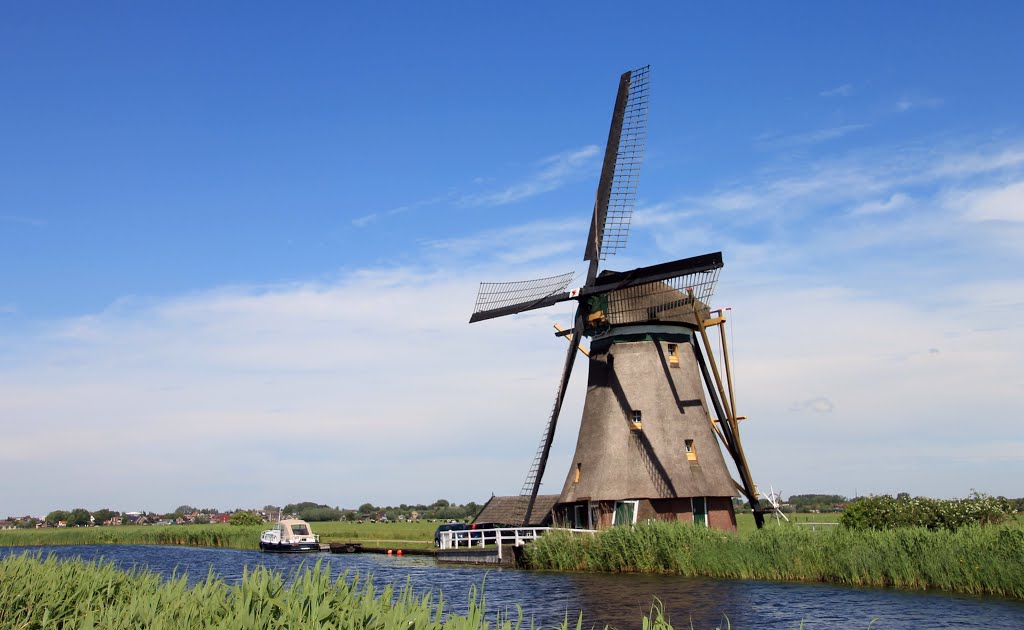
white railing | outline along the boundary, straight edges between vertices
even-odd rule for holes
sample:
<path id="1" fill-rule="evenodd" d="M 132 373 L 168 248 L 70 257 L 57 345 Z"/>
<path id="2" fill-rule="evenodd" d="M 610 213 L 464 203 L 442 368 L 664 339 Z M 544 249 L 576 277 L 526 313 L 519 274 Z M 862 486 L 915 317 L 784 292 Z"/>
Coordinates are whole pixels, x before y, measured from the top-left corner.
<path id="1" fill-rule="evenodd" d="M 594 534 L 595 530 L 542 527 L 503 527 L 503 528 L 464 530 L 448 530 L 440 533 L 440 549 L 477 548 L 484 548 L 489 545 L 499 547 L 505 545 L 521 546 L 528 542 L 536 539 L 548 531 L 557 529 L 574 533 Z"/>

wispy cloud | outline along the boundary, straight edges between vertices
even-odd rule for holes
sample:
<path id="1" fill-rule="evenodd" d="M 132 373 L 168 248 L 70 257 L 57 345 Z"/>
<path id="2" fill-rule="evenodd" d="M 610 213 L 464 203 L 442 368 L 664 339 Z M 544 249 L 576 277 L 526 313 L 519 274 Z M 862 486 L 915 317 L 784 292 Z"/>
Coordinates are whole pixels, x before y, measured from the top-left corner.
<path id="1" fill-rule="evenodd" d="M 20 215 L 0 215 L 0 222 L 4 222 L 18 224 L 38 228 L 47 226 L 47 221 L 38 218 Z"/>
<path id="2" fill-rule="evenodd" d="M 489 230 L 463 237 L 428 241 L 424 244 L 429 248 L 459 258 L 466 258 L 486 254 L 486 258 L 510 264 L 531 262 L 544 259 L 578 249 L 582 250 L 587 222 L 581 219 L 542 221 Z"/>
<path id="3" fill-rule="evenodd" d="M 383 219 L 445 203 L 470 207 L 507 205 L 559 189 L 566 184 L 577 180 L 582 176 L 597 171 L 599 148 L 595 145 L 588 145 L 578 149 L 568 150 L 539 160 L 534 164 L 533 172 L 517 182 L 495 190 L 471 193 L 456 191 L 416 201 L 385 210 L 372 212 L 355 218 L 351 222 L 354 227 L 364 227 Z M 475 177 L 472 184 L 482 186 L 494 182 L 494 177 Z"/>
<path id="4" fill-rule="evenodd" d="M 462 198 L 461 203 L 472 206 L 499 206 L 519 201 L 560 188 L 567 182 L 573 181 L 581 175 L 596 170 L 600 148 L 595 145 L 588 145 L 579 149 L 566 151 L 543 159 L 538 163 L 536 172 L 526 178 L 499 190 L 466 196 Z"/>
<path id="5" fill-rule="evenodd" d="M 892 212 L 905 206 L 912 201 L 911 197 L 903 193 L 895 192 L 884 200 L 873 200 L 862 203 L 851 210 L 850 215 L 854 216 L 875 214 Z"/>
<path id="6" fill-rule="evenodd" d="M 915 109 L 933 109 L 939 107 L 944 103 L 944 99 L 933 97 L 914 97 L 904 96 L 897 100 L 894 107 L 897 112 L 906 112 Z"/>
<path id="7" fill-rule="evenodd" d="M 17 312 L 17 307 L 13 304 L 0 304 L 0 314 L 12 314 Z"/>
<path id="8" fill-rule="evenodd" d="M 816 144 L 838 139 L 851 133 L 869 127 L 866 123 L 837 126 L 790 134 L 764 134 L 757 139 L 757 145 L 764 148 L 781 148 Z"/>
<path id="9" fill-rule="evenodd" d="M 381 219 L 440 204 L 446 201 L 451 201 L 455 195 L 449 194 L 416 201 L 389 209 L 371 213 L 356 218 L 351 221 L 352 225 L 356 227 L 364 227 Z"/>
<path id="10" fill-rule="evenodd" d="M 826 97 L 834 97 L 838 96 L 843 97 L 850 95 L 853 91 L 853 84 L 846 83 L 833 88 L 819 92 L 819 96 Z"/>

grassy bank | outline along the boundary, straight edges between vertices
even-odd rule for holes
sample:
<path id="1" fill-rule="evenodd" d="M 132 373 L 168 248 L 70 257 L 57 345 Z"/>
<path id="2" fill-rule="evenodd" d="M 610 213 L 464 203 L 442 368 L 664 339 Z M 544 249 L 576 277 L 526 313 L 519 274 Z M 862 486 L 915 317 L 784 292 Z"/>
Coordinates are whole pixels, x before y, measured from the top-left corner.
<path id="1" fill-rule="evenodd" d="M 811 531 L 798 527 L 771 527 L 744 535 L 732 534 L 676 523 L 644 523 L 632 529 L 615 528 L 590 537 L 554 532 L 527 547 L 527 559 L 532 568 L 577 571 L 669 573 L 689 576 L 822 582 L 861 586 L 891 586 L 910 589 L 937 589 L 972 594 L 989 594 L 1024 599 L 1024 530 L 1017 525 L 967 528 L 955 532 L 918 529 L 900 529 L 884 531 L 853 531 L 840 527 Z"/>
<path id="2" fill-rule="evenodd" d="M 19 546 L 97 544 L 175 545 L 245 549 L 258 549 L 259 533 L 271 525 L 264 524 L 253 526 L 215 525 L 119 526 L 76 528 L 53 528 L 0 531 L 0 546 Z M 360 542 L 372 546 L 419 547 L 433 547 L 433 535 L 438 523 L 361 523 L 330 522 L 326 523 L 312 523 L 313 531 L 321 536 L 321 542 Z"/>
<path id="3" fill-rule="evenodd" d="M 332 583 L 328 570 L 318 562 L 313 568 L 300 569 L 289 588 L 281 575 L 262 568 L 247 573 L 239 584 L 231 585 L 210 577 L 189 589 L 183 577 L 166 581 L 150 572 L 124 572 L 106 564 L 72 561 L 58 562 L 52 557 L 43 561 L 28 555 L 6 557 L 0 564 L 0 629 L 17 628 L 70 627 L 117 629 L 138 627 L 159 628 L 187 628 L 210 627 L 255 629 L 288 628 L 442 629 L 459 630 L 477 629 L 514 630 L 523 623 L 521 610 L 513 620 L 487 614 L 485 599 L 471 589 L 466 615 L 447 613 L 444 602 L 428 596 L 415 597 L 408 585 L 397 590 L 388 585 L 376 595 L 371 581 L 347 576 Z M 657 613 L 653 619 L 643 618 L 643 628 L 671 629 Z M 568 623 L 559 626 L 568 630 Z"/>

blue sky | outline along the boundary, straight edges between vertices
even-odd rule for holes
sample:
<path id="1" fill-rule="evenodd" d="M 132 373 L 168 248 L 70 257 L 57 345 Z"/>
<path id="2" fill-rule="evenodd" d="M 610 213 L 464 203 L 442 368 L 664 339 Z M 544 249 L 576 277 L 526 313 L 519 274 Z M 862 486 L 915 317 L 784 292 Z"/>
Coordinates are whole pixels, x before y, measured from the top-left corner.
<path id="1" fill-rule="evenodd" d="M 0 512 L 14 514 L 66 507 L 167 510 L 183 503 L 228 508 L 303 500 L 339 505 L 481 499 L 518 491 L 550 408 L 564 348 L 549 327 L 572 316 L 567 307 L 468 326 L 477 282 L 528 278 L 582 268 L 580 260 L 617 78 L 624 69 L 653 66 L 648 145 L 629 248 L 607 266 L 620 269 L 719 250 L 726 259 L 717 305 L 732 307 L 740 409 L 749 418 L 743 439 L 757 480 L 785 492 L 898 492 L 957 497 L 975 489 L 1014 496 L 1024 495 L 1024 297 L 1024 141 L 1018 4 L 923 3 L 721 8 L 675 6 L 626 11 L 619 5 L 306 5 L 181 3 L 166 9 L 115 3 L 69 8 L 10 5 L 0 23 L 0 328 L 0 462 L 24 472 L 21 483 L 0 488 Z M 558 492 L 572 451 L 583 395 L 582 378 L 573 383 L 544 490 Z"/>

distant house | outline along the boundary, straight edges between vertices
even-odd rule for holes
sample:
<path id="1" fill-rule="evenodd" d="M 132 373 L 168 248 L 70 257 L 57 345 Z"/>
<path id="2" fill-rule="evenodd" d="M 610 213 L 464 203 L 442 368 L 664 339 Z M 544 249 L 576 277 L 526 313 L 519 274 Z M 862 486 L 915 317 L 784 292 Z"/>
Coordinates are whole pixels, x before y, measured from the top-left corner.
<path id="1" fill-rule="evenodd" d="M 420 513 L 417 511 L 412 511 L 410 514 L 410 520 L 414 521 L 418 521 L 420 518 Z"/>
<path id="2" fill-rule="evenodd" d="M 103 525 L 111 526 L 116 525 L 122 525 L 123 521 L 122 517 L 118 516 L 115 516 L 108 520 L 103 522 Z"/>
<path id="3" fill-rule="evenodd" d="M 12 530 L 17 528 L 14 522 L 9 520 L 0 520 L 0 530 Z"/>
<path id="4" fill-rule="evenodd" d="M 220 513 L 210 517 L 210 522 L 213 523 L 225 524 L 229 523 L 231 515 L 227 513 Z"/>

